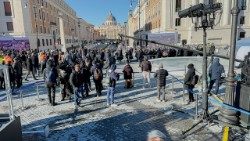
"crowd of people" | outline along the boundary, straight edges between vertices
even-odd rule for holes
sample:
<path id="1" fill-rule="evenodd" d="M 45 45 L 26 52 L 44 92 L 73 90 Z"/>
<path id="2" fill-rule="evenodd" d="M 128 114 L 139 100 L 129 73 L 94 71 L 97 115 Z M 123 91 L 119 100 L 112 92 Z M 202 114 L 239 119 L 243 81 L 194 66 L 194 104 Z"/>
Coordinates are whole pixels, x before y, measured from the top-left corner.
<path id="1" fill-rule="evenodd" d="M 75 105 L 79 107 L 81 100 L 89 96 L 90 91 L 92 91 L 91 83 L 94 83 L 97 97 L 101 96 L 104 89 L 107 88 L 107 106 L 116 106 L 114 100 L 114 96 L 116 84 L 120 78 L 120 74 L 116 70 L 116 66 L 117 62 L 121 62 L 123 59 L 126 62 L 122 72 L 124 80 L 124 88 L 128 89 L 134 87 L 133 77 L 135 72 L 130 64 L 131 60 L 137 60 L 141 69 L 143 80 L 143 88 L 145 89 L 151 86 L 151 73 L 154 73 L 154 76 L 157 80 L 157 93 L 158 91 L 157 101 L 161 102 L 166 100 L 165 97 L 166 78 L 168 75 L 168 71 L 164 69 L 163 63 L 159 65 L 159 69 L 155 72 L 152 72 L 152 65 L 149 59 L 154 58 L 159 58 L 164 57 L 164 52 L 167 50 L 157 49 L 135 49 L 131 48 L 126 50 L 119 49 L 102 49 L 94 48 L 90 49 L 84 48 L 78 48 L 80 49 L 75 49 L 65 52 L 58 50 L 50 50 L 44 51 L 32 50 L 19 52 L 17 51 L 11 51 L 1 52 L 0 56 L 3 56 L 2 60 L 3 60 L 2 64 L 6 65 L 9 70 L 11 89 L 21 88 L 23 79 L 29 82 L 29 75 L 31 75 L 35 81 L 41 76 L 43 77 L 47 89 L 49 103 L 53 106 L 57 105 L 55 98 L 56 90 L 57 85 L 61 87 L 61 102 L 67 99 L 71 100 L 73 96 Z M 223 66 L 219 63 L 219 59 L 215 58 L 209 70 L 209 75 L 211 79 L 209 87 L 209 93 L 215 83 L 216 85 L 216 94 L 218 93 L 221 77 L 224 72 Z M 195 68 L 193 64 L 189 64 L 187 72 L 184 79 L 184 84 L 189 92 L 189 103 L 194 101 L 193 90 L 198 81 L 199 77 L 195 72 Z M 0 78 L 0 88 L 4 89 L 4 75 L 1 69 Z M 23 76 L 23 68 L 27 68 L 26 76 Z M 168 52 L 176 55 L 174 50 L 169 49 Z"/>

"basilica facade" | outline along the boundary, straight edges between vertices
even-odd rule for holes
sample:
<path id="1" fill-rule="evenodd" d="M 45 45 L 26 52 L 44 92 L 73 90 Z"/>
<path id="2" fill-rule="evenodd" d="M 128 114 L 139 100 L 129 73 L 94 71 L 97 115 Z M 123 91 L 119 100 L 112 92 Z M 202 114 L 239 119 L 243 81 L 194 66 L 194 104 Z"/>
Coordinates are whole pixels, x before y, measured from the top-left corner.
<path id="1" fill-rule="evenodd" d="M 119 34 L 123 34 L 124 33 L 124 29 L 125 29 L 123 25 L 117 23 L 116 19 L 111 12 L 109 12 L 108 17 L 107 17 L 105 22 L 103 24 L 96 28 L 96 31 L 98 31 L 101 39 L 108 40 L 116 40 L 120 39 Z"/>

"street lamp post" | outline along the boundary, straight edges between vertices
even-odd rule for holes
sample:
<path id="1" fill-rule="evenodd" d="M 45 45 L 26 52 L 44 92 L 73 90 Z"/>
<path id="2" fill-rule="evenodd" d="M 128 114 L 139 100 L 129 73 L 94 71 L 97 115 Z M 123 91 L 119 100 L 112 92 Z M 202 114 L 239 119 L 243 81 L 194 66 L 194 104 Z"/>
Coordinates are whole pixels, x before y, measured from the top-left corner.
<path id="1" fill-rule="evenodd" d="M 127 34 L 127 22 L 124 22 L 124 29 L 125 27 L 124 31 L 125 37 Z M 127 49 L 127 38 L 124 38 L 125 42 L 125 46 Z"/>
<path id="2" fill-rule="evenodd" d="M 225 100 L 224 102 L 229 105 L 234 106 L 235 96 L 235 88 L 234 84 L 235 80 L 234 78 L 235 74 L 234 74 L 235 56 L 236 40 L 237 36 L 238 18 L 240 11 L 239 5 L 238 2 L 239 2 L 238 0 L 234 0 L 233 3 L 234 5 L 231 11 L 232 17 L 231 34 L 230 51 L 229 68 L 228 73 L 227 84 Z M 239 123 L 239 119 L 235 111 L 230 109 L 222 109 L 221 112 L 221 117 L 223 121 L 228 123 L 231 124 L 236 125 Z"/>

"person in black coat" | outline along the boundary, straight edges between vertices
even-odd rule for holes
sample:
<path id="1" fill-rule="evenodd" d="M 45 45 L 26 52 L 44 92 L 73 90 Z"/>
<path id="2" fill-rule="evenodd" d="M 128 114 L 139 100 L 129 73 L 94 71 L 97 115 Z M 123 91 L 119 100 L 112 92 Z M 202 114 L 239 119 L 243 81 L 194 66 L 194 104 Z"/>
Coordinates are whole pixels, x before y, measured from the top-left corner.
<path id="1" fill-rule="evenodd" d="M 33 70 L 34 66 L 33 68 L 33 64 L 32 60 L 31 55 L 28 55 L 27 62 L 27 70 L 28 70 L 27 74 L 25 78 L 26 82 L 27 81 L 29 80 L 27 79 L 30 74 L 31 73 L 35 81 L 36 80 L 37 80 L 34 74 Z"/>
<path id="2" fill-rule="evenodd" d="M 90 86 L 91 88 L 90 81 L 91 73 L 88 67 L 83 63 L 81 63 L 81 69 L 83 76 L 83 93 L 85 93 L 85 96 L 88 97 L 89 96 Z"/>
<path id="3" fill-rule="evenodd" d="M 101 96 L 103 88 L 102 82 L 103 78 L 103 73 L 101 68 L 97 62 L 94 62 L 94 63 L 91 69 L 91 73 L 93 77 L 93 80 L 95 84 L 96 91 L 97 97 Z"/>
<path id="4" fill-rule="evenodd" d="M 71 67 L 68 63 L 68 62 L 64 60 L 64 61 L 59 64 L 60 80 L 61 93 L 62 97 L 61 101 L 64 101 L 66 97 L 69 97 L 69 99 L 71 99 L 70 97 L 73 92 L 72 89 L 71 84 L 70 86 L 69 78 L 72 71 Z"/>
<path id="5" fill-rule="evenodd" d="M 157 78 L 157 88 L 158 94 L 157 101 L 165 101 L 165 90 L 166 82 L 166 78 L 168 75 L 168 71 L 164 69 L 163 68 L 163 64 L 160 64 L 159 67 L 159 71 L 158 69 L 154 75 L 155 78 Z"/>
<path id="6" fill-rule="evenodd" d="M 79 106 L 80 104 L 80 99 L 83 94 L 83 75 L 81 71 L 80 66 L 79 64 L 76 64 L 73 72 L 71 73 L 70 78 L 70 83 L 73 88 L 74 94 L 74 96 L 75 106 Z"/>
<path id="7" fill-rule="evenodd" d="M 19 88 L 22 86 L 22 76 L 23 72 L 21 60 L 17 58 L 14 58 L 14 62 L 13 65 L 15 77 L 16 87 Z"/>
<path id="8" fill-rule="evenodd" d="M 190 102 L 194 102 L 194 98 L 193 94 L 194 84 L 192 83 L 195 75 L 195 69 L 193 64 L 190 64 L 186 67 L 188 67 L 188 70 L 186 74 L 185 73 L 184 84 L 188 91 L 189 95 L 189 100 L 188 105 Z"/>
<path id="9" fill-rule="evenodd" d="M 128 60 L 126 64 L 126 65 L 123 70 L 124 77 L 125 83 L 125 88 L 132 88 L 133 86 L 132 77 L 133 79 L 133 68 L 130 66 Z"/>

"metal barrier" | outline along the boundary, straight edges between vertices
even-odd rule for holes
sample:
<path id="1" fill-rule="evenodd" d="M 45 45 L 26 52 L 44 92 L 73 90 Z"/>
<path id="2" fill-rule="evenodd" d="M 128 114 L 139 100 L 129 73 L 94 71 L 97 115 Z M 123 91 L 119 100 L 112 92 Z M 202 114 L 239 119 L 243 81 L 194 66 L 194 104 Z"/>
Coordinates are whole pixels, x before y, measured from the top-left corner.
<path id="1" fill-rule="evenodd" d="M 44 82 L 42 79 L 41 81 L 37 81 L 26 85 L 19 88 L 13 91 L 13 92 L 18 93 L 19 93 L 19 98 L 21 102 L 21 106 L 22 110 L 25 110 L 24 99 L 23 101 L 24 96 L 23 93 L 24 89 L 28 88 L 33 85 L 36 85 L 36 90 L 37 100 L 40 101 L 41 100 L 40 97 L 39 88 L 39 84 L 43 84 Z"/>

